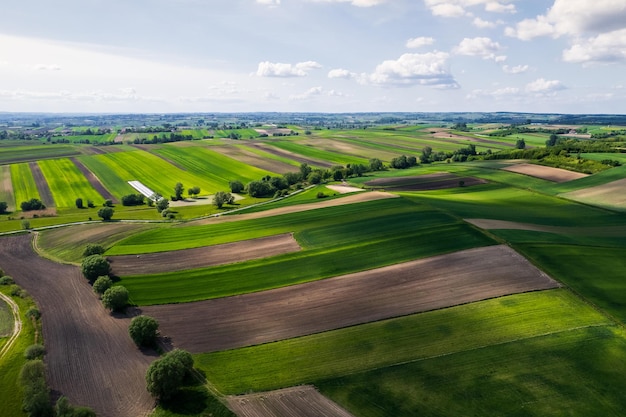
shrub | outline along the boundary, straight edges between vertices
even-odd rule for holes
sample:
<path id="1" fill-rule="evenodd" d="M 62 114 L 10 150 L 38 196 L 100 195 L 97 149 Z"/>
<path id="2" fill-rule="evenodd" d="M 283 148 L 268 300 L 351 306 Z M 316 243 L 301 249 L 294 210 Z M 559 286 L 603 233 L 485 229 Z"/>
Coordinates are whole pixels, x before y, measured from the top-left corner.
<path id="1" fill-rule="evenodd" d="M 31 360 L 41 358 L 45 353 L 45 349 L 43 345 L 37 344 L 33 344 L 26 348 L 24 355 L 26 359 Z"/>
<path id="2" fill-rule="evenodd" d="M 80 209 L 84 208 L 83 200 L 82 198 L 78 198 L 75 200 L 75 204 L 78 209 Z"/>
<path id="3" fill-rule="evenodd" d="M 98 210 L 97 215 L 102 218 L 103 221 L 110 221 L 114 213 L 114 210 L 110 207 L 103 207 Z"/>
<path id="4" fill-rule="evenodd" d="M 94 208 L 95 206 L 92 200 L 87 200 L 87 206 L 90 208 Z"/>
<path id="5" fill-rule="evenodd" d="M 41 315 L 40 311 L 36 308 L 32 307 L 25 313 L 26 317 L 27 317 L 32 320 L 38 320 L 41 316 Z"/>
<path id="6" fill-rule="evenodd" d="M 30 223 L 30 221 L 26 220 L 22 220 L 21 225 L 23 230 L 29 230 L 31 228 Z"/>
<path id="7" fill-rule="evenodd" d="M 142 315 L 133 318 L 129 326 L 129 334 L 137 346 L 141 346 L 150 347 L 156 345 L 157 333 L 159 325 L 156 319 L 149 316 Z"/>
<path id="8" fill-rule="evenodd" d="M 22 289 L 17 285 L 11 285 L 9 290 L 9 294 L 12 296 L 17 296 L 17 297 L 21 296 L 22 292 Z"/>
<path id="9" fill-rule="evenodd" d="M 0 278 L 0 285 L 10 285 L 14 284 L 14 280 L 9 276 L 3 276 L 1 277 Z"/>
<path id="10" fill-rule="evenodd" d="M 160 198 L 156 203 L 156 208 L 159 213 L 160 213 L 164 210 L 166 210 L 169 206 L 169 200 L 165 198 Z"/>
<path id="11" fill-rule="evenodd" d="M 108 199 L 104 201 L 103 206 L 106 207 L 113 207 L 113 203 L 111 199 Z M 143 202 L 143 195 L 142 197 L 142 204 Z"/>
<path id="12" fill-rule="evenodd" d="M 322 192 L 318 192 L 317 195 L 317 197 L 318 199 L 322 198 L 326 198 L 327 196 L 326 194 Z"/>
<path id="13" fill-rule="evenodd" d="M 46 207 L 41 200 L 34 198 L 30 199 L 32 200 L 22 202 L 20 205 L 22 211 L 41 210 L 46 208 Z"/>
<path id="14" fill-rule="evenodd" d="M 87 244 L 83 252 L 83 256 L 88 257 L 86 256 L 96 255 L 96 254 L 100 255 L 104 254 L 105 250 L 105 249 L 102 245 L 93 243 L 88 243 L 90 244 Z"/>
<path id="15" fill-rule="evenodd" d="M 239 193 L 243 191 L 244 189 L 244 184 L 237 180 L 229 182 L 229 185 L 231 192 L 235 193 Z"/>
<path id="16" fill-rule="evenodd" d="M 99 276 L 94 282 L 92 287 L 94 291 L 95 292 L 100 295 L 101 295 L 107 290 L 112 287 L 113 283 L 111 279 L 107 276 Z"/>
<path id="17" fill-rule="evenodd" d="M 4 214 L 7 213 L 8 206 L 7 202 L 1 201 L 0 204 L 0 214 Z"/>
<path id="18" fill-rule="evenodd" d="M 124 196 L 121 198 L 121 202 L 123 206 L 133 206 L 140 205 L 144 204 L 144 196 L 141 194 L 131 194 Z"/>
<path id="19" fill-rule="evenodd" d="M 57 400 L 55 408 L 55 417 L 96 417 L 96 413 L 89 408 L 85 407 L 75 407 L 71 405 L 66 397 L 62 396 Z"/>
<path id="20" fill-rule="evenodd" d="M 81 266 L 81 270 L 84 276 L 90 281 L 94 280 L 100 276 L 107 275 L 111 272 L 110 265 L 107 259 L 102 256 L 103 255 L 91 255 L 85 258 L 82 262 Z"/>
<path id="21" fill-rule="evenodd" d="M 128 292 L 126 288 L 122 286 L 116 286 L 108 289 L 102 294 L 102 300 L 104 307 L 113 311 L 121 310 L 127 306 L 128 302 L 129 296 Z"/>

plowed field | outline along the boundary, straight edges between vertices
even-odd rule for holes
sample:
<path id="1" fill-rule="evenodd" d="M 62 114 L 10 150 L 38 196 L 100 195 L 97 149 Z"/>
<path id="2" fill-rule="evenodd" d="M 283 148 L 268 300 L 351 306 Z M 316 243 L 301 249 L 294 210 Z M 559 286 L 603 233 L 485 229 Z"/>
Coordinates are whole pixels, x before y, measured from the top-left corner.
<path id="1" fill-rule="evenodd" d="M 587 174 L 579 173 L 558 168 L 523 163 L 506 167 L 501 169 L 508 171 L 523 174 L 542 179 L 559 183 L 587 177 Z"/>
<path id="2" fill-rule="evenodd" d="M 491 246 L 458 252 L 284 288 L 238 296 L 183 304 L 142 307 L 144 313 L 159 320 L 161 333 L 169 337 L 174 345 L 194 353 L 209 352 L 264 343 L 440 308 L 521 292 L 559 287 L 557 283 L 507 246 Z"/>
<path id="3" fill-rule="evenodd" d="M 452 188 L 461 186 L 470 186 L 474 185 L 485 184 L 486 180 L 472 177 L 461 177 L 445 172 L 416 176 L 404 177 L 382 178 L 377 179 L 366 182 L 364 185 L 374 188 L 382 188 L 394 191 L 421 191 L 443 189 Z"/>
<path id="4" fill-rule="evenodd" d="M 41 200 L 47 207 L 55 207 L 55 202 L 52 193 L 48 184 L 39 166 L 36 162 L 30 162 L 29 166 L 33 175 Z"/>

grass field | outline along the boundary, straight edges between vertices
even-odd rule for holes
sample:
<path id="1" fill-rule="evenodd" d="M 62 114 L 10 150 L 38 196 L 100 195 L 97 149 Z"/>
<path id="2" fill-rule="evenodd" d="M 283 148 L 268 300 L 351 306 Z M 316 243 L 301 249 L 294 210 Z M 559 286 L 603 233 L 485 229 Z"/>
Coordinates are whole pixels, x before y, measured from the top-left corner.
<path id="1" fill-rule="evenodd" d="M 12 313 L 8 305 L 4 300 L 0 300 L 0 339 L 4 338 L 10 335 L 13 329 L 14 322 Z"/>
<path id="2" fill-rule="evenodd" d="M 15 201 L 12 182 L 10 165 L 0 165 L 0 201 L 7 202 L 7 211 L 14 211 L 16 206 Z"/>
<path id="3" fill-rule="evenodd" d="M 367 166 L 369 162 L 368 158 L 352 156 L 347 154 L 339 154 L 335 152 L 326 151 L 310 145 L 301 144 L 293 141 L 288 141 L 284 140 L 278 141 L 273 141 L 267 142 L 269 145 L 310 158 L 330 162 L 337 165 L 356 164 L 362 164 Z"/>
<path id="4" fill-rule="evenodd" d="M 84 164 L 90 171 L 94 173 L 103 184 L 111 193 L 119 198 L 125 195 L 136 192 L 128 183 L 127 181 L 123 179 L 107 165 L 106 158 L 99 156 L 82 156 L 77 159 Z"/>
<path id="5" fill-rule="evenodd" d="M 575 328 L 608 324 L 608 319 L 583 303 L 566 290 L 559 289 L 539 292 L 515 295 L 424 313 L 321 333 L 304 337 L 233 350 L 196 355 L 196 364 L 210 376 L 212 383 L 221 391 L 228 394 L 252 391 L 262 391 L 348 375 L 408 362 L 423 360 L 444 355 L 566 331 Z"/>
<path id="6" fill-rule="evenodd" d="M 35 181 L 28 163 L 12 164 L 11 167 L 11 177 L 13 185 L 13 190 L 16 204 L 18 207 L 23 202 L 34 198 L 41 199 Z"/>
<path id="7" fill-rule="evenodd" d="M 88 200 L 100 206 L 104 199 L 92 186 L 70 159 L 56 159 L 54 160 L 43 160 L 38 162 L 41 169 L 51 190 L 53 197 L 57 207 L 75 207 L 76 199 L 81 197 L 86 208 Z"/>
<path id="8" fill-rule="evenodd" d="M 61 144 L 50 144 L 46 145 L 23 145 L 3 148 L 0 154 L 0 164 L 7 164 L 32 161 L 43 159 L 66 157 L 78 155 L 82 153 L 81 148 L 73 145 Z"/>

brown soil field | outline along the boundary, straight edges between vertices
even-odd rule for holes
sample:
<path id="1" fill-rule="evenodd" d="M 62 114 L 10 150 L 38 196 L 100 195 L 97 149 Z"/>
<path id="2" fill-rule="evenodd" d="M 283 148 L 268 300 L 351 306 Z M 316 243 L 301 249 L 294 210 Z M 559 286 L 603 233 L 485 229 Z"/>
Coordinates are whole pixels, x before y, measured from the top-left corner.
<path id="1" fill-rule="evenodd" d="M 105 154 L 107 153 L 104 149 L 103 150 L 104 146 L 100 147 L 101 146 L 95 147 L 97 146 L 91 146 L 89 147 L 85 147 L 83 150 L 83 152 L 87 155 L 92 155 Z"/>
<path id="2" fill-rule="evenodd" d="M 110 199 L 114 204 L 119 202 L 104 186 L 100 181 L 95 174 L 94 174 L 85 166 L 80 161 L 75 158 L 69 158 L 79 170 L 85 177 L 91 185 L 105 200 Z"/>
<path id="3" fill-rule="evenodd" d="M 523 163 L 501 168 L 508 171 L 522 174 L 559 183 L 565 182 L 582 178 L 587 177 L 588 174 L 579 173 L 563 169 L 525 163 Z"/>
<path id="4" fill-rule="evenodd" d="M 346 185 L 327 185 L 326 188 L 333 190 L 340 194 L 345 194 L 355 192 L 362 192 L 367 190 L 361 188 L 353 187 Z"/>
<path id="5" fill-rule="evenodd" d="M 0 183 L 0 194 L 4 196 L 4 200 L 7 204 L 7 211 L 15 211 L 14 196 L 10 167 L 10 165 L 4 165 L 0 167 L 0 177 L 2 180 Z"/>
<path id="6" fill-rule="evenodd" d="M 245 220 L 274 216 L 291 213 L 306 211 L 321 208 L 332 207 L 347 204 L 351 204 L 390 198 L 395 198 L 399 196 L 393 194 L 377 191 L 371 191 L 363 193 L 356 193 L 345 197 L 313 203 L 302 204 L 279 208 L 253 213 L 229 215 L 214 217 L 187 222 L 186 225 L 194 225 L 207 224 Z"/>
<path id="7" fill-rule="evenodd" d="M 47 381 L 55 396 L 64 395 L 74 404 L 92 407 L 100 417 L 134 417 L 145 416 L 153 409 L 154 402 L 145 388 L 145 374 L 150 362 L 156 358 L 138 351 L 128 334 L 129 319 L 113 317 L 105 310 L 76 266 L 63 265 L 38 257 L 32 248 L 30 234 L 17 236 L 2 238 L 0 249 L 0 266 L 8 274 L 36 300 L 42 314 L 43 334 L 47 353 L 44 358 L 47 369 Z"/>
<path id="8" fill-rule="evenodd" d="M 485 180 L 473 177 L 461 177 L 443 172 L 417 176 L 386 178 L 381 178 L 369 181 L 364 184 L 369 187 L 378 188 L 382 188 L 395 191 L 424 191 L 459 187 L 460 181 L 464 182 L 464 187 L 488 183 Z"/>
<path id="9" fill-rule="evenodd" d="M 593 204 L 597 204 L 605 206 L 620 208 L 626 208 L 626 195 L 623 190 L 626 190 L 626 179 L 621 179 L 597 186 L 587 188 L 558 195 L 566 198 L 588 203 Z"/>
<path id="10" fill-rule="evenodd" d="M 262 143 L 245 143 L 246 146 L 255 147 L 268 153 L 278 156 L 287 158 L 296 161 L 300 163 L 306 163 L 310 165 L 325 168 L 329 168 L 336 164 L 326 161 L 308 158 L 304 156 L 285 150 L 281 149 Z"/>
<path id="11" fill-rule="evenodd" d="M 299 251 L 301 248 L 291 234 L 283 234 L 279 235 L 255 239 L 192 249 L 138 255 L 108 256 L 114 273 L 121 276 L 128 275 L 150 274 L 213 266 L 263 258 L 291 252 Z"/>
<path id="12" fill-rule="evenodd" d="M 449 129 L 436 128 L 429 130 L 436 132 L 430 135 L 433 137 L 440 139 L 450 139 L 451 142 L 460 144 L 461 145 L 465 145 L 467 141 L 472 142 L 495 145 L 499 147 L 504 146 L 510 147 L 514 147 L 514 144 L 509 144 L 505 143 L 495 140 L 479 138 L 450 133 Z"/>
<path id="13" fill-rule="evenodd" d="M 55 203 L 50 189 L 48 184 L 37 162 L 30 162 L 29 165 L 42 201 L 47 207 L 54 207 Z"/>
<path id="14" fill-rule="evenodd" d="M 229 407 L 240 417 L 320 417 L 324 416 L 341 417 L 354 417 L 350 413 L 320 393 L 313 386 L 298 386 L 275 391 L 227 397 Z"/>
<path id="15" fill-rule="evenodd" d="M 265 159 L 258 155 L 243 148 L 230 145 L 224 145 L 220 146 L 212 146 L 210 149 L 232 158 L 240 161 L 252 166 L 279 174 L 283 174 L 289 172 L 294 172 L 298 171 L 298 167 L 279 161 L 271 159 Z"/>
<path id="16" fill-rule="evenodd" d="M 520 255 L 505 245 L 499 245 L 467 250 L 337 277 L 261 292 L 185 304 L 142 307 L 142 312 L 159 320 L 161 333 L 170 338 L 174 346 L 186 349 L 193 353 L 210 352 L 259 344 L 331 330 L 510 294 L 559 287 L 558 283 L 536 268 Z"/>

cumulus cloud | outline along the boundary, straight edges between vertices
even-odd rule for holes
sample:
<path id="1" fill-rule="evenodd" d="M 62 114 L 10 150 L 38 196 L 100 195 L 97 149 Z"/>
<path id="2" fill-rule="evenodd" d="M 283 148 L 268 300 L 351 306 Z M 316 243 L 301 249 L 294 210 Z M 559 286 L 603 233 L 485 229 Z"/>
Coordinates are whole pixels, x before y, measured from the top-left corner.
<path id="1" fill-rule="evenodd" d="M 553 93 L 557 91 L 562 90 L 566 88 L 559 80 L 547 80 L 543 78 L 540 78 L 536 80 L 527 84 L 525 90 L 530 93 L 545 94 Z"/>
<path id="2" fill-rule="evenodd" d="M 401 56 L 396 60 L 387 60 L 378 65 L 373 73 L 365 75 L 361 78 L 361 82 L 374 84 L 380 86 L 396 86 L 427 85 L 439 88 L 458 88 L 459 86 L 450 73 L 447 67 L 447 61 L 450 54 L 443 52 L 430 52 L 422 54 L 414 54 L 408 53 Z"/>
<path id="3" fill-rule="evenodd" d="M 328 72 L 328 78 L 338 78 L 349 79 L 354 78 L 358 75 L 345 69 L 334 69 Z"/>
<path id="4" fill-rule="evenodd" d="M 289 100 L 295 101 L 299 101 L 308 100 L 316 96 L 320 96 L 322 94 L 323 90 L 324 89 L 320 86 L 316 86 L 318 87 L 313 87 L 309 89 L 303 93 L 289 96 Z"/>
<path id="5" fill-rule="evenodd" d="M 256 3 L 264 5 L 272 6 L 274 7 L 280 5 L 281 1 L 282 0 L 256 0 Z"/>
<path id="6" fill-rule="evenodd" d="M 472 22 L 473 25 L 479 28 L 493 28 L 497 26 L 499 24 L 501 24 L 501 22 L 492 22 L 484 20 L 478 17 L 475 17 Z"/>
<path id="7" fill-rule="evenodd" d="M 322 68 L 320 64 L 314 61 L 301 62 L 294 65 L 286 63 L 274 63 L 267 61 L 259 62 L 256 75 L 260 77 L 300 77 L 307 76 L 311 70 Z"/>
<path id="8" fill-rule="evenodd" d="M 626 29 L 622 29 L 586 39 L 579 40 L 569 48 L 563 51 L 563 60 L 566 62 L 578 63 L 601 62 L 607 62 L 626 61 Z"/>
<path id="9" fill-rule="evenodd" d="M 459 45 L 453 48 L 453 53 L 459 55 L 474 56 L 478 56 L 484 59 L 492 59 L 498 62 L 504 61 L 507 57 L 496 54 L 503 49 L 499 43 L 494 41 L 487 37 L 477 37 L 475 38 L 464 38 Z"/>
<path id="10" fill-rule="evenodd" d="M 38 71 L 60 71 L 61 69 L 62 68 L 58 65 L 54 64 L 38 64 L 34 66 L 34 69 Z"/>
<path id="11" fill-rule="evenodd" d="M 515 87 L 504 87 L 494 90 L 484 90 L 480 89 L 474 90 L 466 96 L 468 99 L 472 99 L 482 97 L 488 97 L 496 99 L 506 99 L 510 100 L 511 98 L 519 96 L 522 92 L 519 88 Z"/>
<path id="12" fill-rule="evenodd" d="M 406 46 L 408 48 L 414 49 L 419 48 L 425 46 L 431 45 L 435 42 L 434 38 L 430 37 L 415 37 L 417 38 L 412 38 L 408 40 L 407 39 Z"/>
<path id="13" fill-rule="evenodd" d="M 505 73 L 514 74 L 518 74 L 526 72 L 530 69 L 528 65 L 519 65 L 515 66 L 503 65 L 502 68 Z"/>
<path id="14" fill-rule="evenodd" d="M 430 9 L 433 15 L 445 17 L 457 17 L 473 14 L 466 9 L 476 6 L 484 6 L 485 11 L 495 13 L 516 13 L 515 5 L 511 4 L 511 0 L 503 0 L 499 1 L 489 0 L 424 0 L 425 5 Z"/>
<path id="15" fill-rule="evenodd" d="M 315 2 L 338 3 L 349 3 L 354 6 L 361 7 L 370 7 L 375 6 L 386 3 L 388 0 L 308 0 Z"/>

